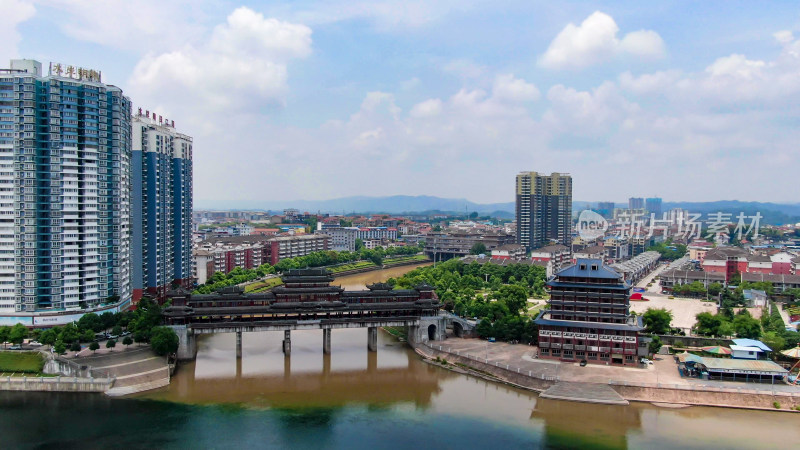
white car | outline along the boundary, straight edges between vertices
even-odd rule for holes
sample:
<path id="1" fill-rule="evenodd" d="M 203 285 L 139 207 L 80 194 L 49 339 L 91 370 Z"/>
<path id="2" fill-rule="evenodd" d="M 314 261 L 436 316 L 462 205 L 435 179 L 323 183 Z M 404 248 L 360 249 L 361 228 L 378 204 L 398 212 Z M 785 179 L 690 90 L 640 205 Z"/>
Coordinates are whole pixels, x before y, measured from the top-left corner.
<path id="1" fill-rule="evenodd" d="M 31 341 L 26 345 L 33 347 L 39 347 L 43 345 L 37 341 Z"/>
<path id="2" fill-rule="evenodd" d="M 647 365 L 652 365 L 653 363 L 653 361 L 649 359 L 645 358 L 641 358 L 640 361 L 640 363 Z"/>

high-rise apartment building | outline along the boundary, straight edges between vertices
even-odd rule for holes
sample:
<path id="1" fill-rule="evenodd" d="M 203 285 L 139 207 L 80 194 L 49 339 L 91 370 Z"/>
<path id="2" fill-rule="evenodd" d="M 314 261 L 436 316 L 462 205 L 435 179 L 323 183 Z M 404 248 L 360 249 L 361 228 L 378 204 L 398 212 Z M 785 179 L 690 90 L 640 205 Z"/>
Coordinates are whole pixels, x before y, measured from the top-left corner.
<path id="1" fill-rule="evenodd" d="M 569 174 L 553 173 L 549 176 L 533 172 L 522 172 L 516 176 L 516 199 L 517 243 L 523 246 L 528 251 L 552 243 L 559 243 L 567 246 L 571 244 L 572 208 L 572 179 Z"/>
<path id="2" fill-rule="evenodd" d="M 39 323 L 36 318 L 44 313 L 76 312 L 109 303 L 118 307 L 130 300 L 130 137 L 131 115 L 130 101 L 119 88 L 102 83 L 100 72 L 66 65 L 51 64 L 48 76 L 43 75 L 41 63 L 33 60 L 11 60 L 10 69 L 0 70 L 0 312 L 6 322 L 18 321 L 30 325 L 59 324 L 58 318 Z"/>
<path id="3" fill-rule="evenodd" d="M 608 218 L 612 217 L 615 206 L 614 202 L 599 202 L 597 206 L 597 211 L 595 211 L 604 217 Z"/>
<path id="4" fill-rule="evenodd" d="M 629 199 L 629 209 L 632 210 L 644 209 L 645 205 L 644 199 L 642 198 L 638 198 L 632 197 L 630 198 Z"/>
<path id="5" fill-rule="evenodd" d="M 132 268 L 133 302 L 137 302 L 145 292 L 162 300 L 174 281 L 187 287 L 192 277 L 192 247 L 191 242 L 193 193 L 192 162 L 192 138 L 175 130 L 174 123 L 148 111 L 143 114 L 141 107 L 132 119 L 132 165 L 133 203 L 132 226 L 133 248 Z"/>
<path id="6" fill-rule="evenodd" d="M 645 204 L 645 208 L 649 213 L 654 214 L 657 219 L 662 219 L 662 198 L 647 198 Z"/>

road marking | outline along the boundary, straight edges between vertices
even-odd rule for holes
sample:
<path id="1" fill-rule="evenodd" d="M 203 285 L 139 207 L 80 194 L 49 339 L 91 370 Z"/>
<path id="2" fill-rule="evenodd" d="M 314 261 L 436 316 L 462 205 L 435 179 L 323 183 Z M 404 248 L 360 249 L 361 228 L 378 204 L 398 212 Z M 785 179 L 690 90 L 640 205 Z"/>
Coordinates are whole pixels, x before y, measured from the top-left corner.
<path id="1" fill-rule="evenodd" d="M 161 359 L 162 357 L 155 356 L 155 357 L 146 358 L 146 359 L 139 360 L 128 362 L 105 366 L 92 366 L 92 369 L 106 369 L 123 366 L 128 365 L 135 364 L 155 359 Z"/>

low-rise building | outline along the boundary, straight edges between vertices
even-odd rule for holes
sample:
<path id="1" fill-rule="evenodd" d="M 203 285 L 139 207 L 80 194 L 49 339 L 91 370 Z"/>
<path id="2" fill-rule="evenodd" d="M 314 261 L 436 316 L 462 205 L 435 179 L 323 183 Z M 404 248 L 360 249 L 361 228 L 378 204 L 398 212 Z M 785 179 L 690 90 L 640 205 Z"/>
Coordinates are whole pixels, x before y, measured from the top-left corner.
<path id="1" fill-rule="evenodd" d="M 375 239 L 393 241 L 397 239 L 397 229 L 386 227 L 352 227 L 330 226 L 321 226 L 317 233 L 330 236 L 330 245 L 332 250 L 347 251 L 355 251 L 355 242 L 359 239 L 363 241 L 370 239 Z"/>
<path id="2" fill-rule="evenodd" d="M 631 284 L 635 284 L 649 273 L 655 269 L 661 256 L 660 253 L 653 251 L 648 251 L 637 256 L 627 261 L 610 265 L 613 269 L 622 275 L 624 280 Z"/>
<path id="3" fill-rule="evenodd" d="M 572 256 L 569 247 L 559 244 L 555 244 L 535 249 L 531 251 L 531 260 L 540 262 L 551 263 L 553 271 L 558 271 L 572 263 Z"/>
<path id="4" fill-rule="evenodd" d="M 521 260 L 525 258 L 526 254 L 524 247 L 520 245 L 516 244 L 506 244 L 496 248 L 491 251 L 491 255 L 492 259 L 498 259 Z"/>
<path id="5" fill-rule="evenodd" d="M 328 250 L 329 237 L 325 235 L 303 235 L 274 237 L 255 235 L 249 236 L 233 236 L 212 238 L 201 243 L 193 254 L 194 260 L 194 271 L 197 284 L 203 284 L 215 272 L 228 273 L 238 267 L 246 269 L 252 269 L 264 264 L 276 265 L 282 259 L 304 256 L 314 252 Z"/>
<path id="6" fill-rule="evenodd" d="M 709 272 L 694 270 L 679 270 L 666 270 L 659 274 L 661 289 L 666 292 L 671 292 L 675 285 L 689 284 L 696 281 L 701 282 L 707 288 L 712 283 L 717 283 L 724 284 L 726 281 L 724 274 L 715 272 Z"/>
<path id="7" fill-rule="evenodd" d="M 749 308 L 759 307 L 763 307 L 767 305 L 767 301 L 768 297 L 765 291 L 761 290 L 747 289 L 742 292 L 746 303 Z"/>
<path id="8" fill-rule="evenodd" d="M 599 245 L 593 245 L 585 248 L 579 251 L 576 251 L 573 255 L 573 264 L 577 262 L 578 259 L 599 259 L 604 260 L 605 254 L 603 246 Z"/>
<path id="9" fill-rule="evenodd" d="M 487 251 L 490 251 L 501 246 L 514 243 L 515 236 L 498 233 L 482 233 L 478 234 L 459 232 L 452 232 L 448 233 L 440 232 L 426 234 L 425 243 L 425 253 L 434 260 L 441 260 L 469 255 L 473 246 L 477 243 L 483 243 Z"/>

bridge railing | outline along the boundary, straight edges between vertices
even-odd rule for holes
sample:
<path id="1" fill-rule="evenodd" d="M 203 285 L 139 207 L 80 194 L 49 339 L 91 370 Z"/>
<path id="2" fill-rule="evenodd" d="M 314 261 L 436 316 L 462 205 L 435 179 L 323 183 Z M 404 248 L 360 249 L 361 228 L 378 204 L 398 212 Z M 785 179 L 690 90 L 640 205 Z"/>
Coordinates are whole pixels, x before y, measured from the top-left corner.
<path id="1" fill-rule="evenodd" d="M 550 375 L 531 369 L 526 369 L 486 357 L 486 358 L 460 351 L 454 351 L 449 347 L 444 345 L 432 344 L 427 338 L 423 338 L 421 344 L 431 349 L 452 355 L 463 357 L 477 362 L 492 366 L 533 379 L 554 382 L 560 381 L 558 375 Z M 553 365 L 547 364 L 548 368 Z"/>

